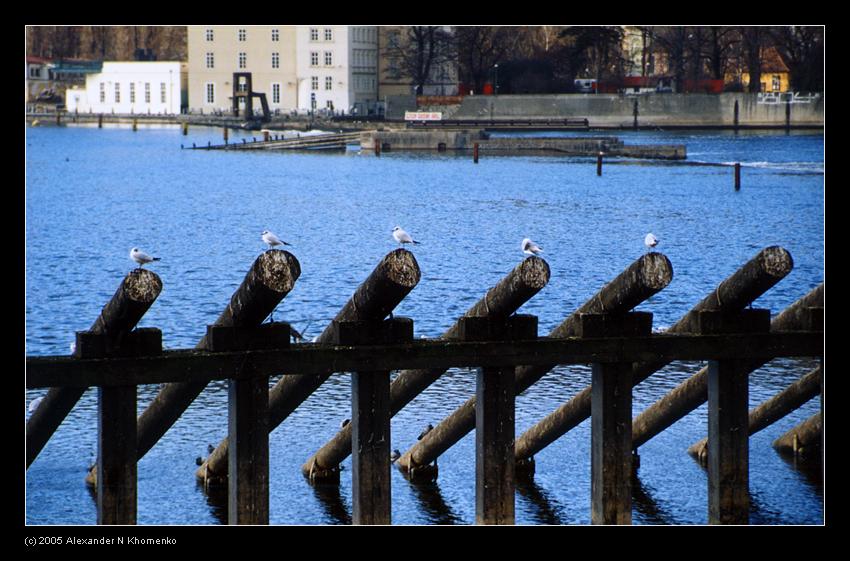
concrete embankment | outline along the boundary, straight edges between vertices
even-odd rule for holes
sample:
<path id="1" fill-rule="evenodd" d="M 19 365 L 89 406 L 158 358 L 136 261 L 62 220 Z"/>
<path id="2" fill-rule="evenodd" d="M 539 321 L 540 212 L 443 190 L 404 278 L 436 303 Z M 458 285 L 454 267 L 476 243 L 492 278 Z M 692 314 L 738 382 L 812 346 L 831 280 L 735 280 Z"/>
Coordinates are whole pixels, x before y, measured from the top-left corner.
<path id="1" fill-rule="evenodd" d="M 682 145 L 626 145 L 619 139 L 612 137 L 578 137 L 570 138 L 548 137 L 507 137 L 491 138 L 481 129 L 463 131 L 431 129 L 427 130 L 383 131 L 372 131 L 361 133 L 360 139 L 362 151 L 406 151 L 419 150 L 442 151 L 472 151 L 477 143 L 479 151 L 504 154 L 513 154 L 533 152 L 543 152 L 575 156 L 597 156 L 600 152 L 608 156 L 654 159 L 681 160 L 686 158 L 686 147 Z"/>

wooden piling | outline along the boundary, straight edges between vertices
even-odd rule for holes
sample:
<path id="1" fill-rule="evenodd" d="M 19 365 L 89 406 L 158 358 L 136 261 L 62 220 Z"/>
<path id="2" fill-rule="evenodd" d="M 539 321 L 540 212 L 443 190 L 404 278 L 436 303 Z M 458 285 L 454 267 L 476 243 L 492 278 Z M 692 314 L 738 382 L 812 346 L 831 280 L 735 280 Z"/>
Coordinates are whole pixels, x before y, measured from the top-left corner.
<path id="1" fill-rule="evenodd" d="M 136 132 L 137 130 L 137 120 L 135 117 L 132 122 L 132 128 L 133 132 Z"/>
<path id="2" fill-rule="evenodd" d="M 473 144 L 473 160 L 475 164 L 477 164 L 479 160 L 479 142 L 478 144 L 477 142 Z"/>
<path id="3" fill-rule="evenodd" d="M 738 162 L 736 162 L 734 168 L 734 187 L 736 191 L 740 191 L 741 181 L 741 164 Z"/>
<path id="4" fill-rule="evenodd" d="M 708 368 L 704 367 L 695 374 L 680 384 L 636 417 L 633 422 L 633 443 L 636 449 L 708 400 L 707 391 Z M 810 307 L 823 305 L 823 295 L 824 285 L 821 284 L 780 313 L 770 323 L 770 330 L 776 332 L 802 330 L 808 320 Z M 749 373 L 765 364 L 767 360 L 751 360 L 746 362 L 745 367 Z M 693 330 L 689 327 L 694 314 L 690 314 L 679 323 L 686 325 L 682 329 Z M 720 311 L 728 308 L 716 307 Z"/>
<path id="5" fill-rule="evenodd" d="M 182 133 L 184 136 L 188 135 L 188 130 L 189 126 L 188 122 L 185 122 L 185 120 L 182 124 Z"/>
<path id="6" fill-rule="evenodd" d="M 597 176 L 601 176 L 602 175 L 602 171 L 603 153 L 599 152 L 597 156 Z"/>
<path id="7" fill-rule="evenodd" d="M 255 260 L 243 281 L 234 293 L 229 303 L 214 324 L 218 326 L 258 326 L 293 288 L 301 272 L 299 261 L 289 252 L 278 250 L 267 250 Z M 142 458 L 168 430 L 206 386 L 208 382 L 181 382 L 166 384 L 138 418 L 138 458 Z M 195 348 L 201 350 L 207 349 L 209 335 L 205 334 Z M 221 472 L 227 471 L 226 462 Z M 90 480 L 95 479 L 90 473 Z"/>
<path id="8" fill-rule="evenodd" d="M 818 366 L 780 392 L 751 411 L 748 418 L 748 433 L 750 437 L 784 417 L 821 393 L 822 367 Z M 704 438 L 690 447 L 687 452 L 702 464 L 706 465 L 708 454 L 708 439 Z"/>
<path id="9" fill-rule="evenodd" d="M 621 313 L 628 311 L 665 287 L 672 280 L 673 272 L 669 259 L 661 253 L 654 252 L 643 255 L 605 286 L 563 322 L 549 333 L 548 337 L 570 337 L 578 335 L 580 313 Z M 476 398 L 472 397 L 442 421 L 420 441 L 410 449 L 396 462 L 404 471 L 410 467 L 428 464 L 470 432 L 474 427 Z M 557 365 L 553 364 L 542 366 L 519 366 L 515 372 L 516 379 L 515 386 L 517 394 L 522 393 Z M 585 419 L 590 413 L 590 393 L 588 389 Z M 520 448 L 516 447 L 515 455 L 518 460 Z M 521 456 L 527 459 L 534 453 Z"/>
<path id="10" fill-rule="evenodd" d="M 551 271 L 546 261 L 536 256 L 532 256 L 525 259 L 488 291 L 479 301 L 466 311 L 463 317 L 480 316 L 509 317 L 548 283 Z M 391 414 L 394 415 L 445 373 L 445 369 L 414 369 L 400 371 L 391 384 Z M 337 466 L 351 454 L 351 429 L 350 424 L 341 430 L 304 463 L 301 470 L 306 476 L 314 465 L 327 468 Z M 439 337 L 443 339 L 455 339 L 459 336 L 460 319 Z M 410 464 L 411 457 L 402 457 L 396 464 L 408 475 L 413 475 L 409 468 L 420 466 L 416 463 Z"/>
<path id="11" fill-rule="evenodd" d="M 103 115 L 102 113 L 98 115 L 98 127 L 100 130 L 103 126 Z"/>
<path id="12" fill-rule="evenodd" d="M 226 145 L 228 143 L 229 131 L 230 130 L 226 127 L 224 127 L 223 130 L 223 139 Z"/>
<path id="13" fill-rule="evenodd" d="M 739 127 L 739 101 L 736 99 L 734 103 L 734 107 L 733 124 L 735 132 L 737 132 Z"/>
<path id="14" fill-rule="evenodd" d="M 104 307 L 88 332 L 106 335 L 110 347 L 117 346 L 137 324 L 159 295 L 162 289 L 162 282 L 158 275 L 150 270 L 138 268 L 130 272 L 123 280 L 110 300 Z M 50 388 L 40 404 L 27 421 L 26 430 L 26 454 L 27 468 L 31 465 L 49 439 L 84 393 L 85 389 L 66 387 Z"/>
<path id="15" fill-rule="evenodd" d="M 381 142 L 380 140 L 376 138 L 374 146 L 374 151 L 377 158 L 381 155 Z"/>
<path id="16" fill-rule="evenodd" d="M 476 524 L 515 524 L 515 473 L 514 450 L 515 422 L 515 385 L 514 366 L 506 365 L 500 367 L 478 368 L 476 376 L 476 397 L 477 401 L 475 426 L 476 432 Z M 533 339 L 537 336 L 537 316 L 516 315 L 506 318 L 465 316 L 459 321 L 460 340 L 467 341 Z"/>
<path id="17" fill-rule="evenodd" d="M 98 388 L 98 459 L 96 467 L 97 471 L 97 525 L 123 525 L 136 524 L 137 516 L 137 487 L 136 420 L 137 386 L 106 387 Z"/>
<path id="18" fill-rule="evenodd" d="M 421 274 L 418 264 L 410 250 L 398 249 L 386 255 L 333 319 L 338 322 L 353 320 L 379 320 L 387 317 L 391 312 L 419 282 Z M 269 391 L 269 431 L 273 430 L 280 424 L 333 373 L 329 372 L 316 375 L 286 375 Z M 227 460 L 228 441 L 224 439 L 196 472 L 198 478 L 224 476 Z M 335 334 L 333 321 L 317 338 L 317 343 L 329 343 Z M 313 474 L 320 477 L 323 472 L 313 468 Z"/>
<path id="19" fill-rule="evenodd" d="M 788 274 L 793 264 L 790 254 L 784 249 L 774 246 L 765 249 L 725 280 L 689 312 L 667 330 L 668 334 L 690 332 L 693 312 L 701 310 L 718 310 L 733 311 L 742 309 Z M 591 389 L 586 388 L 535 425 L 518 438 L 516 456 L 519 460 L 529 458 L 586 419 L 591 414 Z M 633 385 L 638 384 L 669 363 L 664 360 L 633 364 Z M 639 418 L 633 421 L 633 446 L 639 447 Z M 527 370 L 536 374 L 537 370 L 523 368 L 518 370 L 520 374 Z"/>

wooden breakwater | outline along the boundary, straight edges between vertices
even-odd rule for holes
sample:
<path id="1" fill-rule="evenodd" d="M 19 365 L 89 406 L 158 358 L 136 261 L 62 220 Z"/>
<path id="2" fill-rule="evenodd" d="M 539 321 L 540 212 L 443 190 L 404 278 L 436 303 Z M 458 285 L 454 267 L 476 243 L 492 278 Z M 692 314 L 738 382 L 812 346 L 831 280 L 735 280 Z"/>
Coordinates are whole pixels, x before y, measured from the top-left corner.
<path id="1" fill-rule="evenodd" d="M 316 456 L 309 471 L 324 469 L 351 452 L 354 524 L 390 524 L 390 417 L 449 367 L 476 367 L 477 387 L 470 426 L 476 431 L 476 523 L 511 524 L 519 463 L 514 444 L 514 397 L 556 364 L 593 364 L 593 376 L 587 399 L 591 421 L 592 523 L 627 524 L 631 522 L 633 451 L 631 407 L 632 385 L 673 360 L 707 360 L 709 522 L 746 523 L 749 511 L 747 373 L 739 364 L 785 357 L 823 357 L 823 302 L 808 298 L 791 312 L 800 322 L 771 326 L 769 311 L 747 309 L 748 304 L 786 275 L 792 263 L 782 248 L 766 248 L 693 308 L 673 330 L 652 333 L 652 313 L 631 311 L 633 307 L 669 284 L 673 270 L 666 256 L 652 252 L 640 258 L 546 337 L 538 337 L 536 317 L 513 312 L 548 283 L 549 269 L 542 259 L 531 256 L 494 288 L 440 340 L 413 339 L 413 319 L 386 318 L 420 281 L 418 265 L 410 252 L 400 249 L 387 254 L 314 343 L 290 343 L 291 329 L 287 323 L 260 323 L 292 289 L 301 271 L 298 261 L 286 252 L 271 249 L 260 256 L 218 320 L 194 349 L 162 350 L 162 333 L 156 328 L 135 329 L 117 337 L 94 329 L 78 333 L 74 356 L 26 357 L 26 388 L 99 388 L 98 460 L 96 466 L 98 524 L 132 524 L 136 522 L 137 463 L 211 380 L 229 380 L 229 427 L 223 473 L 211 474 L 226 485 L 230 524 L 268 524 L 269 433 L 335 372 L 353 372 L 350 444 Z M 792 447 L 811 449 L 823 425 L 819 417 L 791 435 Z M 160 394 L 138 420 L 135 415 L 137 385 L 163 384 Z M 119 291 L 104 310 L 138 309 L 142 314 L 158 295 L 158 289 L 138 307 Z M 419 441 L 426 447 L 445 437 L 441 423 Z M 402 369 L 398 384 L 390 384 L 389 372 Z M 269 376 L 283 375 L 276 386 L 269 389 Z M 36 410 L 53 407 L 44 399 Z"/>

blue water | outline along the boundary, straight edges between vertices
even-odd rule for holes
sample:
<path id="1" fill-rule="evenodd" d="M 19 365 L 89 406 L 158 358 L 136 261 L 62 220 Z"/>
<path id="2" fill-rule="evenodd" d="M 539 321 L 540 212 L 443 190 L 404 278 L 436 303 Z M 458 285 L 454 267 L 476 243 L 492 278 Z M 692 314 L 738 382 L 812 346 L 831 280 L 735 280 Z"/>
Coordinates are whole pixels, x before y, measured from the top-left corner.
<path id="1" fill-rule="evenodd" d="M 594 160 L 554 156 L 502 157 L 484 155 L 477 166 L 466 156 L 386 152 L 376 159 L 351 148 L 343 153 L 254 153 L 181 150 L 179 146 L 222 142 L 219 129 L 192 127 L 187 137 L 175 126 L 106 126 L 28 127 L 26 135 L 26 354 L 67 355 L 76 331 L 88 329 L 133 264 L 127 254 L 133 245 L 163 258 L 151 267 L 164 280 L 163 292 L 139 325 L 161 328 L 166 348 L 192 348 L 224 307 L 263 247 L 259 232 L 268 228 L 290 243 L 302 266 L 302 277 L 274 315 L 315 337 L 385 254 L 396 248 L 389 231 L 399 224 L 423 243 L 413 249 L 423 273 L 420 283 L 395 311 L 415 319 L 415 336 L 436 337 L 522 259 L 520 240 L 528 236 L 543 246 L 552 274 L 550 284 L 520 310 L 537 316 L 544 335 L 644 252 L 643 236 L 652 230 L 674 267 L 673 283 L 638 309 L 654 312 L 654 328 L 665 329 L 765 246 L 782 245 L 794 256 L 794 270 L 754 304 L 778 313 L 824 280 L 824 139 L 820 133 L 616 132 L 626 143 L 683 143 L 692 162 L 742 163 L 742 189 L 733 190 L 733 167 L 607 161 L 599 178 Z M 349 416 L 350 376 L 334 375 L 271 435 L 271 524 L 350 524 L 351 508 L 350 458 L 339 487 L 313 488 L 302 477 L 299 466 L 337 431 L 340 421 Z M 213 382 L 139 465 L 139 524 L 222 524 L 223 510 L 195 484 L 195 459 L 227 435 L 227 384 Z M 96 391 L 90 388 L 27 472 L 25 520 L 30 524 L 95 524 L 97 510 L 83 477 L 96 455 Z M 704 405 L 643 446 L 634 513 L 635 524 L 703 524 L 707 522 L 707 477 L 685 450 L 707 433 L 707 411 Z M 773 440 L 820 409 L 818 399 L 751 438 L 751 524 L 823 524 L 823 487 L 818 472 L 780 458 L 770 446 Z M 589 419 L 537 455 L 534 485 L 517 488 L 516 517 L 518 524 L 590 524 Z M 392 505 L 395 524 L 470 524 L 474 522 L 474 434 L 470 434 L 441 457 L 437 485 L 414 486 L 393 469 Z M 392 419 L 392 448 L 407 451 L 427 422 L 436 424 L 474 393 L 474 376 L 467 368 L 449 372 Z M 589 366 L 559 367 L 516 399 L 517 436 L 590 383 Z M 777 360 L 751 375 L 750 396 L 752 408 L 816 366 L 812 359 Z M 701 366 L 675 362 L 634 389 L 635 415 Z M 139 412 L 155 397 L 158 387 L 141 387 Z M 46 391 L 26 391 L 25 405 Z"/>

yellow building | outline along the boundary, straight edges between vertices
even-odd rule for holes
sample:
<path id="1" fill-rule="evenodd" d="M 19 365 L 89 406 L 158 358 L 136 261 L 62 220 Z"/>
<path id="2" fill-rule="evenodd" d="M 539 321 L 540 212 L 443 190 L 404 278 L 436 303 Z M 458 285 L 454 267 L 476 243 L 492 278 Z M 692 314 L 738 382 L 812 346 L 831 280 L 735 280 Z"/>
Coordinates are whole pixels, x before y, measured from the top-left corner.
<path id="1" fill-rule="evenodd" d="M 782 93 L 790 90 L 790 72 L 787 66 L 779 55 L 775 48 L 771 47 L 764 50 L 762 57 L 761 80 L 760 92 Z M 727 76 L 727 82 L 740 82 L 747 91 L 750 81 L 750 75 L 744 66 L 737 75 Z"/>

